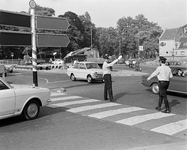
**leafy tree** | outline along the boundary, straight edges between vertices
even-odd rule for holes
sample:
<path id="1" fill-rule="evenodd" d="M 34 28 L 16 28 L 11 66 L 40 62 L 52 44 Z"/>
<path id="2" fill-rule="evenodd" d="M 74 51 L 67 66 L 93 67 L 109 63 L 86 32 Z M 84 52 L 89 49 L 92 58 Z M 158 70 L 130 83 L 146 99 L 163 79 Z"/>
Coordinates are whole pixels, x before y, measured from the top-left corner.
<path id="1" fill-rule="evenodd" d="M 68 48 L 69 52 L 72 51 L 73 51 L 80 48 L 80 43 L 82 43 L 83 39 L 82 31 L 83 33 L 84 31 L 84 26 L 83 26 L 81 21 L 77 14 L 76 14 L 72 12 L 69 11 L 67 12 L 63 15 L 59 15 L 59 17 L 64 17 L 68 18 L 68 20 L 70 24 L 70 25 L 67 32 L 68 32 L 68 35 L 70 39 L 70 45 L 69 43 Z"/>
<path id="2" fill-rule="evenodd" d="M 40 5 L 36 5 L 35 9 L 35 13 L 36 15 L 47 16 L 55 16 L 55 10 L 51 8 L 39 6 Z M 29 9 L 29 14 L 30 12 L 30 7 Z"/>
<path id="3" fill-rule="evenodd" d="M 122 43 L 122 53 L 125 54 L 130 54 L 130 56 L 135 57 L 137 57 L 138 53 L 138 45 L 140 45 L 144 46 L 144 53 L 149 54 L 155 54 L 155 51 L 159 52 L 158 51 L 159 47 L 158 46 L 158 39 L 162 32 L 161 28 L 156 24 L 148 21 L 144 16 L 140 14 L 133 19 L 132 17 L 128 17 L 126 18 L 124 17 L 118 20 L 117 25 L 117 27 L 119 35 L 120 36 L 124 39 Z M 145 55 L 148 57 L 151 57 L 147 55 Z"/>
<path id="4" fill-rule="evenodd" d="M 87 11 L 85 14 L 86 15 L 83 15 L 79 16 L 80 20 L 81 20 L 82 24 L 84 27 L 84 31 L 82 33 L 84 38 L 82 44 L 81 42 L 81 47 L 90 47 L 91 45 L 92 44 L 92 47 L 96 47 L 97 48 L 96 44 L 95 40 L 96 42 L 96 36 L 95 38 L 96 30 L 95 25 L 91 22 L 91 18 L 89 14 L 88 13 Z M 91 42 L 92 40 L 92 43 Z"/>

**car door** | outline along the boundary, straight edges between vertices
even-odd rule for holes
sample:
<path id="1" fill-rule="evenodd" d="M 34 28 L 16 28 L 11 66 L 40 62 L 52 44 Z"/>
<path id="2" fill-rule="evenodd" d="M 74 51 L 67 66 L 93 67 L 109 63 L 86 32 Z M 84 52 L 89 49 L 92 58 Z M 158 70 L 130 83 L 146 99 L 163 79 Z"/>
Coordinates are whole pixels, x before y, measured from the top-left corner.
<path id="1" fill-rule="evenodd" d="M 73 67 L 72 68 L 72 72 L 76 78 L 79 78 L 79 71 L 80 63 L 75 63 Z"/>
<path id="2" fill-rule="evenodd" d="M 177 73 L 179 69 L 180 68 L 174 68 L 173 70 L 172 68 L 173 77 L 170 81 L 169 90 L 174 91 L 185 92 L 186 94 L 187 90 L 187 78 L 186 74 L 185 76 L 182 76 Z"/>
<path id="3" fill-rule="evenodd" d="M 9 88 L 5 83 L 0 80 L 0 118 L 3 118 L 3 116 L 8 115 L 10 115 L 14 113 L 15 109 L 15 104 L 16 102 L 14 90 Z"/>
<path id="4" fill-rule="evenodd" d="M 85 63 L 80 63 L 79 70 L 78 71 L 78 75 L 80 79 L 86 79 L 86 75 L 87 76 Z"/>

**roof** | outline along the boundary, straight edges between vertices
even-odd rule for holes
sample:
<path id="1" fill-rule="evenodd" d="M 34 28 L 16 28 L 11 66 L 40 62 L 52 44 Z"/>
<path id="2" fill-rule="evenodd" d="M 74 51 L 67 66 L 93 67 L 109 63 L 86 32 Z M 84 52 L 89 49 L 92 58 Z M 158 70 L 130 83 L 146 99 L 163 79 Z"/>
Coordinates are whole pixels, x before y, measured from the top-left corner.
<path id="1" fill-rule="evenodd" d="M 176 35 L 179 30 L 179 28 L 174 28 L 172 29 L 166 29 L 162 35 L 161 34 L 160 40 L 174 40 Z"/>
<path id="2" fill-rule="evenodd" d="M 186 49 L 187 47 L 187 38 L 181 38 L 180 40 L 180 44 L 179 49 Z"/>

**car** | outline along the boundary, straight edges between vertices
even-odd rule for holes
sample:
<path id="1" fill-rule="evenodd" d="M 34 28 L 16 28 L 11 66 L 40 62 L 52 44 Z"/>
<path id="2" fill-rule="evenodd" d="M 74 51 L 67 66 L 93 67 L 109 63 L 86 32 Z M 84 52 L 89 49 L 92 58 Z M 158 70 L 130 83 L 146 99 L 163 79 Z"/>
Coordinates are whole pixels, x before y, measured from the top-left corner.
<path id="1" fill-rule="evenodd" d="M 8 84 L 6 81 L 1 78 L 0 79 L 0 120 L 3 119 L 15 116 L 22 115 L 24 119 L 28 120 L 32 120 L 38 117 L 40 111 L 40 107 L 47 105 L 50 101 L 51 102 L 50 98 L 50 94 L 51 94 L 50 90 L 46 88 L 34 87 L 29 86 L 31 85 L 17 85 L 11 84 L 13 85 Z"/>
<path id="2" fill-rule="evenodd" d="M 55 60 L 51 62 L 56 65 L 64 64 L 64 60 L 60 59 L 55 59 Z"/>
<path id="3" fill-rule="evenodd" d="M 74 81 L 77 79 L 87 80 L 88 83 L 90 83 L 94 81 L 94 80 L 97 81 L 102 81 L 103 83 L 103 72 L 102 70 L 97 63 L 93 62 L 76 62 L 73 66 L 68 68 L 67 70 L 67 74 L 73 82 Z"/>
<path id="4" fill-rule="evenodd" d="M 8 73 L 13 73 L 13 72 L 15 65 L 5 65 L 5 67 Z"/>
<path id="5" fill-rule="evenodd" d="M 173 92 L 185 94 L 187 94 L 187 66 L 170 66 L 171 70 L 172 70 L 173 78 L 170 79 L 170 84 L 169 86 L 168 91 Z M 142 76 L 142 84 L 147 87 L 150 87 L 152 91 L 154 94 L 158 94 L 159 92 L 158 81 L 157 77 L 153 77 L 151 80 L 147 81 L 147 79 L 150 74 L 147 74 Z"/>

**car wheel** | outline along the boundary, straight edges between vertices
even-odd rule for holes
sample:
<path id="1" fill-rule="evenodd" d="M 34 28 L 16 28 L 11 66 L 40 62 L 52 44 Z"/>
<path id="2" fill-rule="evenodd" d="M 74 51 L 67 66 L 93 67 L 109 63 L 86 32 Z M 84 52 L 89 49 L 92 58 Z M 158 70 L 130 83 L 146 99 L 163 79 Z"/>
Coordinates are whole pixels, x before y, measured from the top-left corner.
<path id="1" fill-rule="evenodd" d="M 28 102 L 24 108 L 23 112 L 22 116 L 23 114 L 24 119 L 28 120 L 32 120 L 36 118 L 37 118 L 38 115 L 40 110 L 40 106 L 38 102 L 36 100 L 32 100 Z"/>
<path id="2" fill-rule="evenodd" d="M 70 79 L 73 81 L 77 80 L 76 79 L 74 75 L 75 74 L 71 74 Z"/>
<path id="3" fill-rule="evenodd" d="M 92 82 L 92 78 L 89 74 L 87 77 L 87 82 L 90 83 Z"/>
<path id="4" fill-rule="evenodd" d="M 159 92 L 159 88 L 158 83 L 154 83 L 151 85 L 151 89 L 154 94 L 158 94 Z"/>

